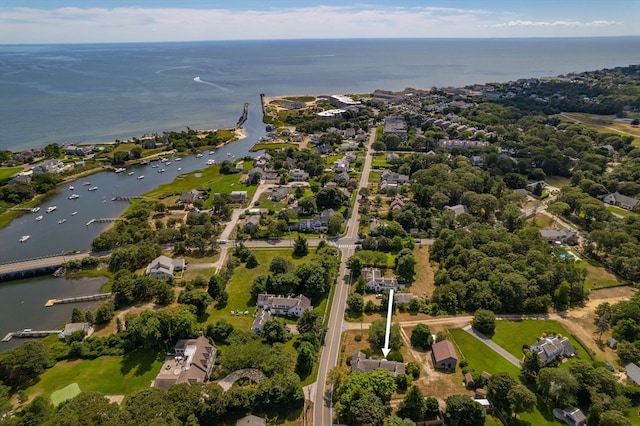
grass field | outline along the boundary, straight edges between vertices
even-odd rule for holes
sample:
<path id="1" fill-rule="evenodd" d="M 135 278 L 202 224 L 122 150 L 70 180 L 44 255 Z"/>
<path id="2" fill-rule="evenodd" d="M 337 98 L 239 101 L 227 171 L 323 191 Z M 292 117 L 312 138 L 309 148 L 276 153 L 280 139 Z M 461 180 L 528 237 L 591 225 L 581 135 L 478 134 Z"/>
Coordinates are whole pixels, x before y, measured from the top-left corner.
<path id="1" fill-rule="evenodd" d="M 75 382 L 69 385 L 68 385 L 63 388 L 56 391 L 51 394 L 50 398 L 54 406 L 58 406 L 61 403 L 65 401 L 73 398 L 82 392 L 77 382 Z"/>
<path id="2" fill-rule="evenodd" d="M 575 340 L 565 328 L 557 322 L 552 320 L 534 320 L 512 321 L 501 320 L 496 322 L 496 331 L 492 339 L 496 343 L 513 355 L 518 358 L 523 356 L 522 345 L 526 344 L 530 345 L 534 343 L 545 333 L 553 333 L 568 337 L 571 343 L 583 359 L 589 359 L 585 348 Z"/>
<path id="3" fill-rule="evenodd" d="M 48 370 L 43 373 L 39 382 L 27 390 L 27 395 L 50 397 L 56 392 L 74 383 L 84 392 L 91 392 L 96 391 L 108 395 L 127 395 L 139 390 L 148 388 L 160 369 L 164 358 L 164 353 L 152 353 L 140 351 L 121 356 L 103 356 L 93 360 L 79 360 L 58 362 L 55 367 Z"/>
<path id="4" fill-rule="evenodd" d="M 637 146 L 640 136 L 640 128 L 637 126 L 633 126 L 629 123 L 619 121 L 615 121 L 615 115 L 601 115 L 582 113 L 563 113 L 560 115 L 568 121 L 579 122 L 595 130 L 600 133 L 611 133 L 625 135 L 630 135 L 636 138 L 633 144 Z"/>
<path id="5" fill-rule="evenodd" d="M 606 208 L 608 210 L 612 213 L 627 218 L 625 217 L 633 216 L 637 217 L 638 215 L 637 213 L 617 207 L 618 206 L 607 205 Z"/>
<path id="6" fill-rule="evenodd" d="M 486 371 L 492 374 L 499 372 L 506 372 L 517 378 L 520 374 L 520 370 L 515 366 L 499 355 L 486 345 L 481 342 L 477 339 L 461 329 L 450 329 L 449 332 L 463 358 L 467 360 L 470 367 L 479 372 Z"/>
<path id="7" fill-rule="evenodd" d="M 0 181 L 9 178 L 22 170 L 22 167 L 0 167 Z"/>
<path id="8" fill-rule="evenodd" d="M 553 223 L 553 219 L 546 215 L 541 213 L 538 213 L 526 222 L 530 225 L 540 229 L 546 229 L 551 227 Z"/>
<path id="9" fill-rule="evenodd" d="M 545 182 L 552 186 L 559 188 L 561 188 L 570 184 L 570 178 L 561 177 L 557 176 L 546 176 L 544 179 Z"/>
<path id="10" fill-rule="evenodd" d="M 621 284 L 621 281 L 613 274 L 595 262 L 590 260 L 582 260 L 577 263 L 578 266 L 587 270 L 587 276 L 585 280 L 585 287 L 590 290 L 593 289 L 610 287 Z"/>
<path id="11" fill-rule="evenodd" d="M 280 149 L 284 149 L 291 148 L 295 149 L 299 148 L 299 144 L 291 143 L 281 142 L 283 143 L 259 143 L 254 145 L 250 150 L 250 152 L 256 152 L 261 150 Z"/>

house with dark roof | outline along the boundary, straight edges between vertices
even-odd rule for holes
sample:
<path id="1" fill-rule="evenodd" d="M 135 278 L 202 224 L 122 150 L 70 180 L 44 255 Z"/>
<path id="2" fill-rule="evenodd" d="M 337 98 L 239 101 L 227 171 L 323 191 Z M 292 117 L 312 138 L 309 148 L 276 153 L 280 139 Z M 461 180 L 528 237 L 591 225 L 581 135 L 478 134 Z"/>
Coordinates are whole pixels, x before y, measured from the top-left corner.
<path id="1" fill-rule="evenodd" d="M 578 408 L 574 407 L 568 407 L 570 408 L 563 409 L 562 412 L 565 420 L 572 426 L 586 426 L 586 417 L 582 411 Z"/>
<path id="2" fill-rule="evenodd" d="M 559 229 L 542 229 L 539 231 L 542 238 L 551 244 L 566 244 L 569 239 L 577 235 L 575 231 L 569 228 Z"/>
<path id="3" fill-rule="evenodd" d="M 160 371 L 151 385 L 166 390 L 175 384 L 186 383 L 190 384 L 197 383 L 203 383 L 208 380 L 216 360 L 217 350 L 202 334 L 195 339 L 182 339 L 177 342 L 174 348 L 174 353 L 166 359 Z"/>
<path id="4" fill-rule="evenodd" d="M 351 371 L 370 372 L 381 368 L 389 371 L 393 377 L 397 377 L 398 375 L 405 374 L 405 364 L 394 361 L 389 361 L 385 359 L 370 359 L 362 352 L 358 351 L 353 356 L 351 362 Z"/>
<path id="5" fill-rule="evenodd" d="M 365 280 L 367 289 L 377 292 L 388 290 L 396 290 L 400 288 L 404 288 L 404 285 L 398 284 L 396 277 L 384 277 L 380 269 L 371 267 L 366 267 L 362 269 L 362 275 Z"/>
<path id="6" fill-rule="evenodd" d="M 299 169 L 294 169 L 289 171 L 289 177 L 291 181 L 298 182 L 304 182 L 309 180 L 309 173 L 303 170 Z"/>
<path id="7" fill-rule="evenodd" d="M 444 369 L 448 370 L 455 369 L 457 364 L 458 360 L 453 344 L 448 340 L 443 340 L 432 345 L 432 359 L 435 369 Z"/>
<path id="8" fill-rule="evenodd" d="M 245 230 L 249 230 L 257 226 L 259 226 L 260 222 L 260 218 L 261 219 L 259 215 L 252 215 L 246 219 L 244 226 Z"/>
<path id="9" fill-rule="evenodd" d="M 236 426 L 265 426 L 266 424 L 266 420 L 260 417 L 258 417 L 254 415 L 248 415 L 236 421 Z"/>
<path id="10" fill-rule="evenodd" d="M 407 136 L 407 124 L 402 116 L 389 116 L 384 119 L 384 123 L 383 132 L 384 135 L 395 135 L 399 137 L 402 141 L 406 140 Z"/>
<path id="11" fill-rule="evenodd" d="M 289 187 L 280 187 L 276 189 L 275 189 L 273 193 L 268 197 L 271 201 L 279 202 L 286 198 L 289 193 L 290 189 Z"/>
<path id="12" fill-rule="evenodd" d="M 409 176 L 407 175 L 401 174 L 386 170 L 382 175 L 381 179 L 383 182 L 387 182 L 387 184 L 397 184 L 399 185 L 407 183 L 409 180 Z"/>
<path id="13" fill-rule="evenodd" d="M 631 210 L 640 203 L 640 200 L 635 198 L 623 195 L 617 192 L 611 193 L 603 197 L 603 202 L 607 204 L 617 206 L 627 210 Z"/>
<path id="14" fill-rule="evenodd" d="M 193 189 L 183 194 L 182 195 L 180 200 L 182 203 L 186 203 L 190 204 L 194 202 L 200 195 L 200 191 L 196 190 L 197 189 Z"/>
<path id="15" fill-rule="evenodd" d="M 312 308 L 310 299 L 301 294 L 295 297 L 287 296 L 281 296 L 264 293 L 258 295 L 257 302 L 257 306 L 270 311 L 272 315 L 277 315 L 299 317 L 306 311 Z"/>
<path id="16" fill-rule="evenodd" d="M 567 357 L 571 357 L 575 355 L 575 349 L 572 345 L 567 337 L 554 336 L 552 337 L 546 337 L 541 339 L 530 347 L 531 351 L 537 355 L 545 366 L 546 365 L 560 358 Z"/>
<path id="17" fill-rule="evenodd" d="M 335 212 L 331 209 L 325 209 L 320 215 L 310 219 L 301 219 L 298 223 L 298 230 L 311 230 L 317 232 L 328 232 L 328 227 L 329 219 Z"/>
<path id="18" fill-rule="evenodd" d="M 640 385 L 640 367 L 639 367 L 634 363 L 630 363 L 625 366 L 625 370 L 627 375 L 627 378 L 636 385 Z"/>
<path id="19" fill-rule="evenodd" d="M 163 255 L 161 255 L 152 261 L 146 268 L 146 276 L 160 280 L 165 280 L 173 276 L 174 272 L 180 271 L 184 269 L 185 265 L 184 259 L 173 259 Z"/>

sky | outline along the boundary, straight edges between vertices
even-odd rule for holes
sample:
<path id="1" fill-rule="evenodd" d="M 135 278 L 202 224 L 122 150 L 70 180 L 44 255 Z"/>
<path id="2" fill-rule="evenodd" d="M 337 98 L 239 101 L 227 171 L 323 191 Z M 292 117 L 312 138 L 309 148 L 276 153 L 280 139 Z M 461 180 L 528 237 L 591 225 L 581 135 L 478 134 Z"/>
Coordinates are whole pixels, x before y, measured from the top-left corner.
<path id="1" fill-rule="evenodd" d="M 31 43 L 80 43 L 221 40 L 366 38 L 463 38 L 640 36 L 640 0 L 361 0 L 222 0 L 0 0 L 0 44 Z"/>

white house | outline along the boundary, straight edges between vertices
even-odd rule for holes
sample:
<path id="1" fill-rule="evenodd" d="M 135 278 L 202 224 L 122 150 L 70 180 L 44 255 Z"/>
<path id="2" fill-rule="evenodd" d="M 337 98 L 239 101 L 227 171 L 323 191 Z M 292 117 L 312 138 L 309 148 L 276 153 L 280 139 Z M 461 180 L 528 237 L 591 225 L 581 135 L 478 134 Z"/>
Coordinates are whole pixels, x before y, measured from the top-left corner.
<path id="1" fill-rule="evenodd" d="M 185 262 L 184 259 L 173 259 L 163 255 L 161 255 L 152 261 L 146 268 L 146 275 L 156 279 L 163 280 L 173 276 L 174 272 L 183 270 L 185 266 Z"/>
<path id="2" fill-rule="evenodd" d="M 286 297 L 263 293 L 265 294 L 259 294 L 257 300 L 257 306 L 270 311 L 272 315 L 279 315 L 299 317 L 307 310 L 311 310 L 311 301 L 305 296 L 301 294 L 295 297 L 286 296 Z"/>
<path id="3" fill-rule="evenodd" d="M 348 171 L 350 165 L 349 163 L 345 158 L 337 160 L 333 163 L 333 170 L 338 173 L 340 173 Z"/>
<path id="4" fill-rule="evenodd" d="M 381 270 L 377 268 L 366 267 L 362 269 L 362 274 L 365 280 L 367 288 L 372 291 L 378 292 L 388 290 L 396 290 L 400 288 L 404 288 L 404 285 L 399 285 L 395 277 L 386 277 L 382 276 Z"/>
<path id="5" fill-rule="evenodd" d="M 575 355 L 575 350 L 568 338 L 557 336 L 543 338 L 534 344 L 530 348 L 532 352 L 537 354 L 540 359 L 545 365 L 550 363 L 561 357 L 570 357 Z"/>

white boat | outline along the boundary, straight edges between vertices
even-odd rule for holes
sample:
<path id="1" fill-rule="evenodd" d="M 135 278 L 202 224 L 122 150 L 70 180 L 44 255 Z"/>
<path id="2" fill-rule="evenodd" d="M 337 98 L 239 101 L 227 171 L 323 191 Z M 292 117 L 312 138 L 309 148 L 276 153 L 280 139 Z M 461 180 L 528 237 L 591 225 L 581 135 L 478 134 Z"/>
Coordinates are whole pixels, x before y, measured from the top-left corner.
<path id="1" fill-rule="evenodd" d="M 72 191 L 75 189 L 74 186 L 69 186 L 69 190 L 73 190 Z"/>
<path id="2" fill-rule="evenodd" d="M 41 221 L 43 218 L 42 214 L 41 216 L 40 214 L 37 218 L 36 216 L 36 221 Z"/>
<path id="3" fill-rule="evenodd" d="M 70 195 L 68 198 L 69 200 L 73 200 L 79 198 L 79 195 L 74 193 L 75 194 Z"/>
<path id="4" fill-rule="evenodd" d="M 32 207 L 31 212 L 35 213 L 39 211 L 40 211 L 40 207 L 38 206 L 33 208 Z"/>
<path id="5" fill-rule="evenodd" d="M 85 186 L 90 186 L 91 184 L 91 182 L 87 181 L 82 184 Z"/>
<path id="6" fill-rule="evenodd" d="M 175 156 L 174 161 L 180 161 L 183 159 L 180 157 L 176 157 Z"/>
<path id="7" fill-rule="evenodd" d="M 115 173 L 121 173 L 126 171 L 126 168 L 116 168 L 115 171 Z"/>
<path id="8" fill-rule="evenodd" d="M 202 153 L 198 153 L 196 156 L 196 158 L 202 158 L 203 156 L 203 154 Z"/>
<path id="9" fill-rule="evenodd" d="M 20 243 L 23 243 L 27 241 L 28 239 L 29 241 L 30 235 L 23 235 L 19 240 Z"/>
<path id="10" fill-rule="evenodd" d="M 207 159 L 206 165 L 213 165 L 215 164 L 215 160 L 213 159 L 209 159 L 208 161 Z"/>
<path id="11" fill-rule="evenodd" d="M 58 224 L 62 224 L 66 222 L 66 219 L 62 219 L 58 221 Z"/>
<path id="12" fill-rule="evenodd" d="M 71 215 L 74 216 L 79 212 L 75 211 L 74 212 L 73 211 Z"/>
<path id="13" fill-rule="evenodd" d="M 180 171 L 183 169 L 180 167 L 176 169 L 178 170 L 176 171 Z"/>
<path id="14" fill-rule="evenodd" d="M 128 172 L 127 174 L 130 176 L 134 175 L 134 172 L 132 171 Z"/>
<path id="15" fill-rule="evenodd" d="M 95 191 L 99 188 L 97 186 L 94 186 L 87 189 L 90 191 Z"/>
<path id="16" fill-rule="evenodd" d="M 209 155 L 213 155 L 215 152 L 216 151 L 210 150 L 209 153 Z"/>
<path id="17" fill-rule="evenodd" d="M 144 179 L 144 175 L 141 175 L 136 178 L 139 180 Z"/>
<path id="18" fill-rule="evenodd" d="M 57 206 L 51 206 L 47 208 L 46 212 L 49 213 L 50 213 L 56 210 L 57 208 Z"/>
<path id="19" fill-rule="evenodd" d="M 154 168 L 158 168 L 159 166 L 159 165 L 154 163 L 151 167 Z"/>
<path id="20" fill-rule="evenodd" d="M 171 164 L 171 161 L 166 161 L 165 164 L 167 166 Z"/>
<path id="21" fill-rule="evenodd" d="M 227 156 L 231 156 L 231 153 L 229 152 L 227 152 Z"/>
<path id="22" fill-rule="evenodd" d="M 160 169 L 159 168 L 158 173 L 162 173 L 165 172 L 165 169 Z"/>

